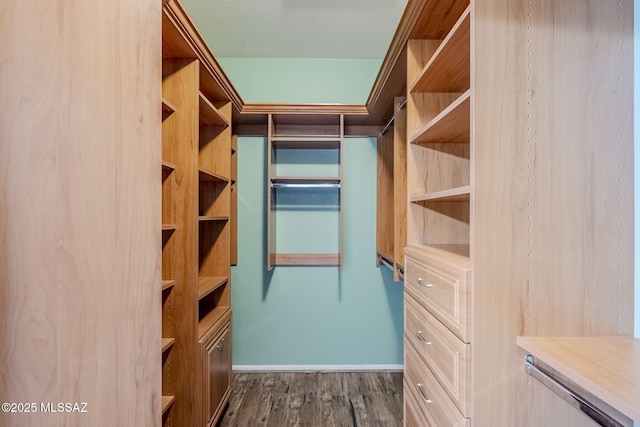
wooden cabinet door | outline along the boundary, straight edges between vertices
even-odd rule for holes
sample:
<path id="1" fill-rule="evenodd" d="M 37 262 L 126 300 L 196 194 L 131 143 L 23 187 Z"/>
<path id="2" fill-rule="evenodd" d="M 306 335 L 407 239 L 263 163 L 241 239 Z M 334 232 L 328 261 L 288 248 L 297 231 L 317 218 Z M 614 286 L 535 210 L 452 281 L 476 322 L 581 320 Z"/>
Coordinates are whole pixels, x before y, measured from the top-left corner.
<path id="1" fill-rule="evenodd" d="M 226 401 L 226 398 L 230 390 L 231 380 L 231 368 L 232 364 L 231 355 L 231 336 L 230 329 L 227 327 L 217 340 L 212 340 L 212 343 L 206 347 L 207 357 L 207 370 L 206 374 L 208 402 L 207 403 L 207 424 L 212 425 L 217 417 L 222 408 L 222 403 Z"/>

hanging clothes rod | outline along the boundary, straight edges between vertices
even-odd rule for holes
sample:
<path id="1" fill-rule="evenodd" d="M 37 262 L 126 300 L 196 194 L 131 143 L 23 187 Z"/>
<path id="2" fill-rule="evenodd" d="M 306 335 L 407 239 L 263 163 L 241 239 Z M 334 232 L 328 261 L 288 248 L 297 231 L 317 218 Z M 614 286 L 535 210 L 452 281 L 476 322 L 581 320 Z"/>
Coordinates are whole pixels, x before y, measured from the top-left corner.
<path id="1" fill-rule="evenodd" d="M 392 115 L 387 122 L 385 126 L 380 133 L 379 136 L 381 136 L 384 134 L 394 121 L 394 115 Z M 400 105 L 399 104 L 399 109 L 403 109 L 406 105 L 406 97 Z"/>
<path id="2" fill-rule="evenodd" d="M 593 404 L 587 401 L 581 396 L 561 383 L 542 368 L 534 364 L 534 357 L 528 354 L 525 359 L 525 371 L 532 377 L 540 382 L 573 407 L 580 411 L 600 425 L 606 427 L 625 427 L 615 419 L 598 408 Z"/>
<path id="3" fill-rule="evenodd" d="M 340 188 L 340 183 L 272 183 L 271 186 L 273 188 Z"/>

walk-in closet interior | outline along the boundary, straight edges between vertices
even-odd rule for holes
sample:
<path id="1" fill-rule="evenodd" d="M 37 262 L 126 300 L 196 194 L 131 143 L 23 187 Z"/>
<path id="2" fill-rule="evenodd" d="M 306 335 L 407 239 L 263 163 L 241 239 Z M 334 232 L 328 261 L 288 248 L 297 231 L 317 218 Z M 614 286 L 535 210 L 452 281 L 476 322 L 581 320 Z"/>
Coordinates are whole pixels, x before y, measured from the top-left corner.
<path id="1" fill-rule="evenodd" d="M 248 426 L 563 427 L 640 425 L 640 295 L 635 284 L 635 174 L 636 76 L 634 20 L 640 17 L 639 0 L 346 0 L 342 2 L 157 0 L 86 2 L 6 0 L 0 10 L 0 210 L 0 426 L 181 427 Z M 361 51 L 351 57 L 330 56 L 342 43 L 324 18 L 359 35 Z M 289 57 L 277 46 L 316 40 Z M 313 36 L 314 22 L 327 33 L 326 40 Z M 389 26 L 376 25 L 376 12 Z M 286 29 L 310 33 L 300 38 Z"/>

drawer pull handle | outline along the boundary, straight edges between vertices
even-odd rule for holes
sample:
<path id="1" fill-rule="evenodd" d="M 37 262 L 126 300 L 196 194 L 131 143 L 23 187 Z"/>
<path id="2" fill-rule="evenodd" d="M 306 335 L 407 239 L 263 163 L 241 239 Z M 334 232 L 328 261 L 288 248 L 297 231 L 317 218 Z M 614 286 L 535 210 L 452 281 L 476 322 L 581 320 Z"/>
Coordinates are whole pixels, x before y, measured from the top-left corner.
<path id="1" fill-rule="evenodd" d="M 424 286 L 428 288 L 432 288 L 433 286 L 434 285 L 430 283 L 426 283 L 426 285 L 424 281 L 422 278 L 418 278 L 417 283 L 422 286 Z"/>
<path id="2" fill-rule="evenodd" d="M 421 341 L 427 345 L 431 345 L 432 343 L 432 342 L 425 339 L 423 335 L 424 332 L 420 330 L 418 330 L 416 335 Z"/>
<path id="3" fill-rule="evenodd" d="M 221 339 L 220 343 L 215 347 L 218 352 L 222 352 L 224 348 L 224 344 L 225 338 Z"/>
<path id="4" fill-rule="evenodd" d="M 423 384 L 419 383 L 416 384 L 418 391 L 418 393 L 423 401 L 428 404 L 434 403 L 433 402 L 433 401 L 425 396 L 423 389 Z"/>

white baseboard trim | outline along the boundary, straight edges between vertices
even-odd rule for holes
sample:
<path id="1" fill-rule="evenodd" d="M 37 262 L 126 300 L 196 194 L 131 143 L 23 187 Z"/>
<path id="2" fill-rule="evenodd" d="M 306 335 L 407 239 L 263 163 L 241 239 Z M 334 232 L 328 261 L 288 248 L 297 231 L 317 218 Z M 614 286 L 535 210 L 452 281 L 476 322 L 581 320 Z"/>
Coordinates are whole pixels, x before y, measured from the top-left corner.
<path id="1" fill-rule="evenodd" d="M 232 365 L 232 371 L 246 371 L 267 372 L 290 371 L 313 372 L 320 371 L 351 372 L 354 371 L 392 371 L 403 372 L 403 364 L 382 364 L 380 365 Z"/>

